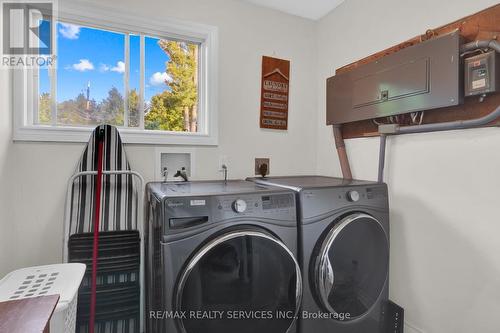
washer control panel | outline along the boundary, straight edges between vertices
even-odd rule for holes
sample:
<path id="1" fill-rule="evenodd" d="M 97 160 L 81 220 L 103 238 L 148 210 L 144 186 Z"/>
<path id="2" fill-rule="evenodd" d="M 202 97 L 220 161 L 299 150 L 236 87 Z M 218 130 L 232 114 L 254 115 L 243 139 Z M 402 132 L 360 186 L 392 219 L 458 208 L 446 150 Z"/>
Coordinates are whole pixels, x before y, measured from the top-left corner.
<path id="1" fill-rule="evenodd" d="M 214 223 L 234 218 L 269 219 L 285 221 L 290 221 L 290 223 L 296 223 L 296 215 L 295 196 L 293 192 L 288 193 L 252 194 L 190 197 L 170 198 L 165 201 L 165 218 L 168 222 L 170 229 L 181 229 L 207 223 Z"/>
<path id="2" fill-rule="evenodd" d="M 225 196 L 216 198 L 218 212 L 214 212 L 214 217 L 217 217 L 221 219 L 226 219 L 234 217 L 248 216 L 263 217 L 269 217 L 276 214 L 278 219 L 295 213 L 295 203 L 294 196 L 291 192 L 290 194 L 255 195 Z"/>
<path id="3" fill-rule="evenodd" d="M 247 208 L 247 204 L 245 200 L 241 199 L 236 199 L 232 204 L 232 206 L 233 210 L 237 213 L 243 213 L 245 212 Z"/>
<path id="4" fill-rule="evenodd" d="M 347 200 L 351 202 L 355 202 L 359 201 L 360 197 L 360 193 L 358 191 L 354 190 L 351 190 L 346 193 Z"/>

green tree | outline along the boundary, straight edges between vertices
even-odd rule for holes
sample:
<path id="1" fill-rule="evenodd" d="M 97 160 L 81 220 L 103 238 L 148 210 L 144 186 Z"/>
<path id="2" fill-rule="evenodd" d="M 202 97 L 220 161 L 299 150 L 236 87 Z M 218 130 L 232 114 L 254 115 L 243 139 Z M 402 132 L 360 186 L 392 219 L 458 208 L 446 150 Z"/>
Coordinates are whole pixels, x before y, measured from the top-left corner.
<path id="1" fill-rule="evenodd" d="M 116 87 L 112 87 L 108 92 L 107 98 L 100 104 L 98 117 L 98 123 L 103 124 L 107 124 L 119 126 L 124 124 L 124 99 Z"/>
<path id="2" fill-rule="evenodd" d="M 108 124 L 122 126 L 124 122 L 124 100 L 117 88 L 113 87 L 108 92 L 108 96 L 99 103 L 94 100 L 88 101 L 85 95 L 81 93 L 74 99 L 69 99 L 58 104 L 58 122 L 62 124 L 73 125 L 88 125 L 92 126 L 102 124 Z M 39 106 L 39 119 L 41 124 L 50 124 L 51 120 L 51 99 L 49 93 L 44 93 L 40 95 Z M 136 91 L 132 90 L 129 96 L 130 118 L 129 125 L 135 127 L 139 126 L 139 97 Z"/>
<path id="3" fill-rule="evenodd" d="M 39 102 L 39 123 L 42 124 L 50 124 L 51 122 L 51 114 L 52 114 L 51 110 L 51 106 L 52 100 L 49 93 L 43 93 L 40 95 Z"/>
<path id="4" fill-rule="evenodd" d="M 134 89 L 129 92 L 128 100 L 129 118 L 129 126 L 132 127 L 139 127 L 140 121 L 139 115 L 140 117 L 139 109 L 140 105 L 139 100 L 139 95 L 135 89 Z"/>
<path id="5" fill-rule="evenodd" d="M 166 64 L 166 72 L 170 75 L 170 80 L 164 82 L 168 85 L 169 89 L 152 97 L 149 109 L 145 117 L 145 126 L 149 129 L 157 129 L 175 131 L 197 131 L 197 104 L 198 100 L 197 87 L 197 69 L 198 45 L 165 40 L 160 40 L 158 44 L 168 55 L 170 59 Z"/>
<path id="6" fill-rule="evenodd" d="M 93 100 L 88 101 L 84 94 L 80 93 L 76 98 L 64 101 L 58 104 L 58 123 L 72 125 L 94 125 L 98 120 L 98 113 L 99 108 L 97 103 Z"/>
<path id="7" fill-rule="evenodd" d="M 178 131 L 184 131 L 184 121 L 182 108 L 179 104 L 175 95 L 169 91 L 164 91 L 163 93 L 153 96 L 151 100 L 150 110 L 146 115 L 145 128 L 153 130 Z"/>

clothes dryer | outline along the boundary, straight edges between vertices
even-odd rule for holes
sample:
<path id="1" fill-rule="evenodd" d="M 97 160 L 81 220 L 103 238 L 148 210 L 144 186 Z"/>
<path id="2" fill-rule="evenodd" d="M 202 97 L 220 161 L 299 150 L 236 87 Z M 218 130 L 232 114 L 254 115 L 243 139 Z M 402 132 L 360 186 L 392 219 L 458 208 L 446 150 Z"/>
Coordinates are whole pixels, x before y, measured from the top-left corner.
<path id="1" fill-rule="evenodd" d="M 388 299 L 389 247 L 389 211 L 387 186 L 382 183 L 317 176 L 248 178 L 256 183 L 280 187 L 295 191 L 297 200 L 300 250 L 299 254 L 304 282 L 304 295 L 301 314 L 300 330 L 305 333 L 324 332 L 347 333 L 376 333 L 384 331 L 384 308 Z"/>

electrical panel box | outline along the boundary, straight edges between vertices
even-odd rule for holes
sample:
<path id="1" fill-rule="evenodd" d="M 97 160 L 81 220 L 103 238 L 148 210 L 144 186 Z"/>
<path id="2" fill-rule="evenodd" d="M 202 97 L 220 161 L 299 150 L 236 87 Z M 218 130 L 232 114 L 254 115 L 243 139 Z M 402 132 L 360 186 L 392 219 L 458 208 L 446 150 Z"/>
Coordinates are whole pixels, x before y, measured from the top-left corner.
<path id="1" fill-rule="evenodd" d="M 500 90 L 500 55 L 495 51 L 489 51 L 491 52 L 484 53 L 471 57 L 465 59 L 465 78 L 464 82 L 465 88 L 465 96 L 470 96 L 481 95 L 498 91 Z"/>
<path id="2" fill-rule="evenodd" d="M 347 72 L 338 74 L 327 79 L 327 125 L 345 123 L 437 108 L 457 105 L 463 102 L 462 66 L 460 59 L 461 36 L 457 30 L 448 34 L 419 43 L 383 57 L 373 62 L 361 65 Z"/>

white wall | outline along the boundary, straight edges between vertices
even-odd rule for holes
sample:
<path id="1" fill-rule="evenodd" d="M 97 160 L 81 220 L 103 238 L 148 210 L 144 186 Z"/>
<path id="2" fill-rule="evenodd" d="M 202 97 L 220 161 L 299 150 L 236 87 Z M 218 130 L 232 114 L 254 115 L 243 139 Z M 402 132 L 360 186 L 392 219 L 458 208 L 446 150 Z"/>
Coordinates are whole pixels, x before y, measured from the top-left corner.
<path id="1" fill-rule="evenodd" d="M 12 245 L 11 239 L 8 234 L 12 232 L 12 225 L 7 222 L 11 219 L 11 215 L 8 209 L 8 191 L 6 182 L 4 180 L 7 170 L 7 161 L 6 157 L 10 143 L 6 136 L 11 132 L 11 127 L 9 122 L 10 118 L 8 114 L 9 103 L 7 98 L 0 98 L 0 124 L 0 181 L 0 212 L 1 216 L 0 221 L 0 261 L 2 268 L 10 260 L 9 258 L 10 254 L 8 250 Z M 9 74 L 5 71 L 0 71 L 0 91 L 4 97 L 8 96 L 10 89 L 7 78 Z M 2 270 L 0 268 L 0 276 L 2 276 Z"/>
<path id="2" fill-rule="evenodd" d="M 500 285 L 498 277 L 500 273 L 500 241 L 500 220 L 498 216 L 500 179 L 500 128 L 491 128 L 441 133 L 412 135 L 389 138 L 388 143 L 386 178 L 390 191 L 391 213 L 391 298 L 406 307 L 407 332 L 445 333 L 497 332 L 500 325 Z M 340 175 L 340 169 L 332 141 L 331 128 L 325 127 L 325 80 L 337 68 L 425 32 L 429 28 L 440 26 L 495 4 L 494 0 L 452 0 L 440 1 L 426 0 L 414 1 L 384 0 L 376 1 L 348 0 L 320 21 L 318 27 L 318 134 L 317 169 L 320 174 Z M 378 150 L 378 139 L 348 139 L 347 148 L 354 176 L 363 179 L 376 179 Z"/>
<path id="3" fill-rule="evenodd" d="M 487 0 L 406 1 L 390 0 L 369 1 L 349 0 L 317 23 L 231 0 L 152 0 L 140 2 L 133 0 L 105 0 L 100 3 L 119 6 L 142 16 L 160 18 L 164 15 L 218 26 L 220 35 L 219 92 L 220 143 L 218 147 L 197 148 L 196 174 L 203 179 L 220 177 L 217 168 L 219 155 L 229 156 L 231 178 L 242 178 L 252 174 L 253 157 L 270 156 L 272 174 L 310 173 L 316 171 L 321 174 L 341 175 L 332 142 L 331 128 L 325 127 L 325 80 L 336 68 L 422 33 L 428 28 L 439 26 L 494 4 Z M 403 136 L 389 139 L 386 178 L 390 188 L 392 210 L 391 297 L 406 308 L 407 332 L 445 333 L 496 332 L 500 321 L 500 287 L 497 278 L 500 272 L 499 218 L 495 210 L 500 203 L 497 191 L 500 186 L 500 131 L 494 128 L 441 133 Z M 15 268 L 60 261 L 65 182 L 72 172 L 83 148 L 82 144 L 11 143 L 11 111 L 8 104 L 9 85 L 5 71 L 0 71 L 0 276 Z M 260 59 L 263 54 L 291 59 L 292 72 L 289 131 L 285 133 L 258 129 Z M 378 141 L 374 139 L 348 140 L 347 146 L 355 178 L 376 179 Z M 132 165 L 151 181 L 154 173 L 154 147 L 135 145 L 126 147 Z"/>
<path id="4" fill-rule="evenodd" d="M 314 22 L 237 1 L 223 0 L 151 0 L 147 1 L 125 0 L 105 0 L 99 4 L 110 6 L 116 5 L 137 15 L 159 19 L 166 16 L 212 25 L 219 27 L 219 147 L 196 148 L 196 174 L 201 179 L 219 179 L 223 176 L 217 171 L 219 155 L 227 155 L 229 159 L 229 178 L 242 178 L 253 175 L 253 157 L 271 157 L 271 173 L 276 174 L 291 172 L 303 174 L 315 172 L 315 138 L 312 134 L 316 130 L 315 59 L 315 26 Z M 0 277 L 12 269 L 32 265 L 59 262 L 61 257 L 62 220 L 66 181 L 72 173 L 83 148 L 83 144 L 11 143 L 11 111 L 7 104 L 9 93 L 9 84 L 6 73 L 2 70 L 0 94 Z M 259 129 L 261 55 L 269 55 L 291 60 L 291 83 L 288 132 Z M 150 180 L 154 178 L 154 146 L 133 145 L 125 147 L 132 166 Z"/>

